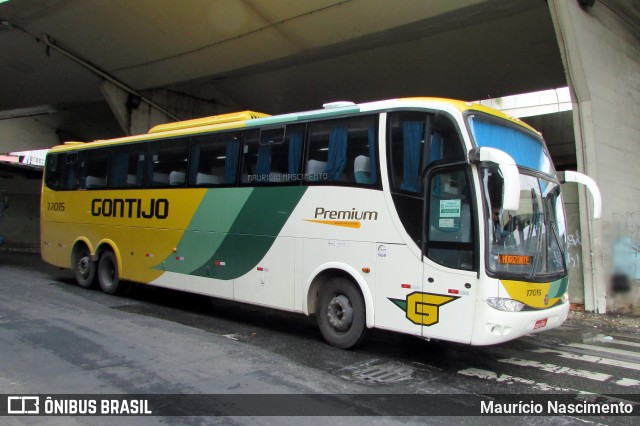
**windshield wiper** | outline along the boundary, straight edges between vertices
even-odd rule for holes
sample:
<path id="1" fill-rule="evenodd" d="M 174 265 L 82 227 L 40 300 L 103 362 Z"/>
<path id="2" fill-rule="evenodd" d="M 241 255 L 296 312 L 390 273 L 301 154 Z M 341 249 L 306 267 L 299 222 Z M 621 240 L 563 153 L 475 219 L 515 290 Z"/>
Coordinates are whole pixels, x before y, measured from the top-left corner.
<path id="1" fill-rule="evenodd" d="M 531 188 L 532 208 L 532 216 L 535 222 L 533 226 L 536 232 L 537 239 L 536 250 L 534 260 L 530 274 L 528 276 L 529 281 L 534 277 L 536 273 L 541 251 L 542 241 L 542 236 L 540 224 L 543 218 L 543 214 L 540 212 L 540 208 L 537 202 L 536 197 L 535 191 Z"/>
<path id="2" fill-rule="evenodd" d="M 555 221 L 551 220 L 549 222 L 557 245 L 561 256 L 564 272 L 568 272 L 566 270 L 566 259 L 564 251 L 562 249 L 559 238 L 555 223 Z"/>

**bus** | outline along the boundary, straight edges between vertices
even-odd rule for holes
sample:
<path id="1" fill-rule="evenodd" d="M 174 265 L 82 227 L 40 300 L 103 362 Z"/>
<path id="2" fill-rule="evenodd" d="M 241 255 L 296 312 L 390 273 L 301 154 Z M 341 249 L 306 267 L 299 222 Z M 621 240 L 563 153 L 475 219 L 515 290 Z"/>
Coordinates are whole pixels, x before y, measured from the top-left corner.
<path id="1" fill-rule="evenodd" d="M 107 295 L 121 291 L 124 281 L 163 287 L 314 316 L 325 341 L 338 348 L 352 348 L 373 328 L 474 345 L 491 345 L 560 326 L 569 314 L 566 226 L 560 183 L 584 183 L 591 192 L 594 218 L 600 215 L 600 196 L 595 181 L 577 172 L 556 173 L 541 134 L 519 120 L 477 104 L 438 98 L 408 98 L 366 103 L 333 102 L 318 110 L 272 116 L 246 111 L 154 126 L 145 134 L 87 143 L 69 142 L 51 149 L 46 158 L 41 207 L 41 253 L 45 262 L 72 270 L 80 287 L 98 285 Z"/>

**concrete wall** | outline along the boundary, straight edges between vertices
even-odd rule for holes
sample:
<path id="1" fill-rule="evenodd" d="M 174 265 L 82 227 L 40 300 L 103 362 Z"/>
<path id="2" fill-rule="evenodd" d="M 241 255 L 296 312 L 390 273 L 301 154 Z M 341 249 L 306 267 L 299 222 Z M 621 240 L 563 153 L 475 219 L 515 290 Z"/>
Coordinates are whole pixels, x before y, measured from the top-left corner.
<path id="1" fill-rule="evenodd" d="M 640 35 L 609 7 L 606 1 L 597 1 L 593 7 L 581 8 L 577 1 L 548 0 L 574 102 L 574 116 L 578 169 L 596 179 L 602 192 L 603 204 L 603 218 L 599 221 L 592 221 L 589 217 L 590 200 L 583 190 L 579 190 L 583 264 L 586 309 L 598 312 L 613 311 L 623 313 L 640 314 L 640 299 L 639 282 L 632 278 L 629 291 L 616 293 L 611 289 L 610 281 L 619 253 L 613 250 L 620 237 L 629 236 L 637 239 L 633 243 L 638 244 L 637 222 L 627 219 L 640 216 L 640 131 Z"/>
<path id="2" fill-rule="evenodd" d="M 40 203 L 41 179 L 28 179 L 22 175 L 16 174 L 9 178 L 0 178 L 0 189 L 8 192 L 10 206 L 2 212 L 4 216 L 0 225 L 0 235 L 4 236 L 4 242 L 3 249 L 20 250 L 38 250 L 40 235 Z M 3 177 L 7 176 L 7 173 L 3 173 Z"/>

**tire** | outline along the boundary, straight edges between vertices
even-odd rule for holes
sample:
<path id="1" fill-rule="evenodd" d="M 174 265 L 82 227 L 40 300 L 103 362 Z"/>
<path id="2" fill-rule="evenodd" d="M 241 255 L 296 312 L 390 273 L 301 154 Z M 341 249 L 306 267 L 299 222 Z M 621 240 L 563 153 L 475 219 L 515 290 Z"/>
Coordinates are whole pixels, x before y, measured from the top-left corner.
<path id="1" fill-rule="evenodd" d="M 79 286 L 83 288 L 89 288 L 94 287 L 96 280 L 96 262 L 92 261 L 90 251 L 85 245 L 80 245 L 74 250 L 74 254 L 72 260 L 72 266 L 76 280 Z"/>
<path id="2" fill-rule="evenodd" d="M 366 332 L 366 310 L 364 300 L 360 291 L 351 281 L 344 278 L 332 278 L 322 287 L 319 298 L 317 315 L 319 328 L 324 338 L 330 345 L 344 349 L 352 348 L 362 341 Z"/>
<path id="3" fill-rule="evenodd" d="M 105 251 L 100 258 L 98 266 L 98 278 L 101 289 L 104 293 L 112 295 L 118 293 L 122 286 L 119 277 L 117 260 L 115 254 L 111 251 Z"/>

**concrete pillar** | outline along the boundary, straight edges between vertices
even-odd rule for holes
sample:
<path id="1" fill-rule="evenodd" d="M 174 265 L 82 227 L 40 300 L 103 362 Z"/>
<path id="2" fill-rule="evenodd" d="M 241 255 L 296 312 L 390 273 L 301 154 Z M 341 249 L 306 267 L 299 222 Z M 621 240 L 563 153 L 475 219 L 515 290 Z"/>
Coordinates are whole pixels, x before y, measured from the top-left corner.
<path id="1" fill-rule="evenodd" d="M 591 220 L 591 201 L 584 189 L 579 189 L 581 236 L 586 310 L 602 313 L 607 311 L 640 314 L 638 283 L 632 278 L 630 292 L 613 293 L 609 284 L 619 258 L 614 257 L 614 247 L 623 235 L 634 230 L 619 231 L 621 218 L 640 214 L 640 101 L 640 40 L 637 32 L 603 0 L 596 1 L 593 7 L 581 7 L 578 0 L 548 0 L 574 104 L 574 125 L 578 170 L 596 179 L 602 193 L 603 203 L 603 215 L 600 221 Z"/>
<path id="2" fill-rule="evenodd" d="M 104 97 L 112 111 L 122 130 L 127 135 L 131 135 L 131 114 L 129 109 L 127 106 L 127 101 L 129 93 L 107 80 L 103 80 L 100 86 L 100 88 Z"/>

